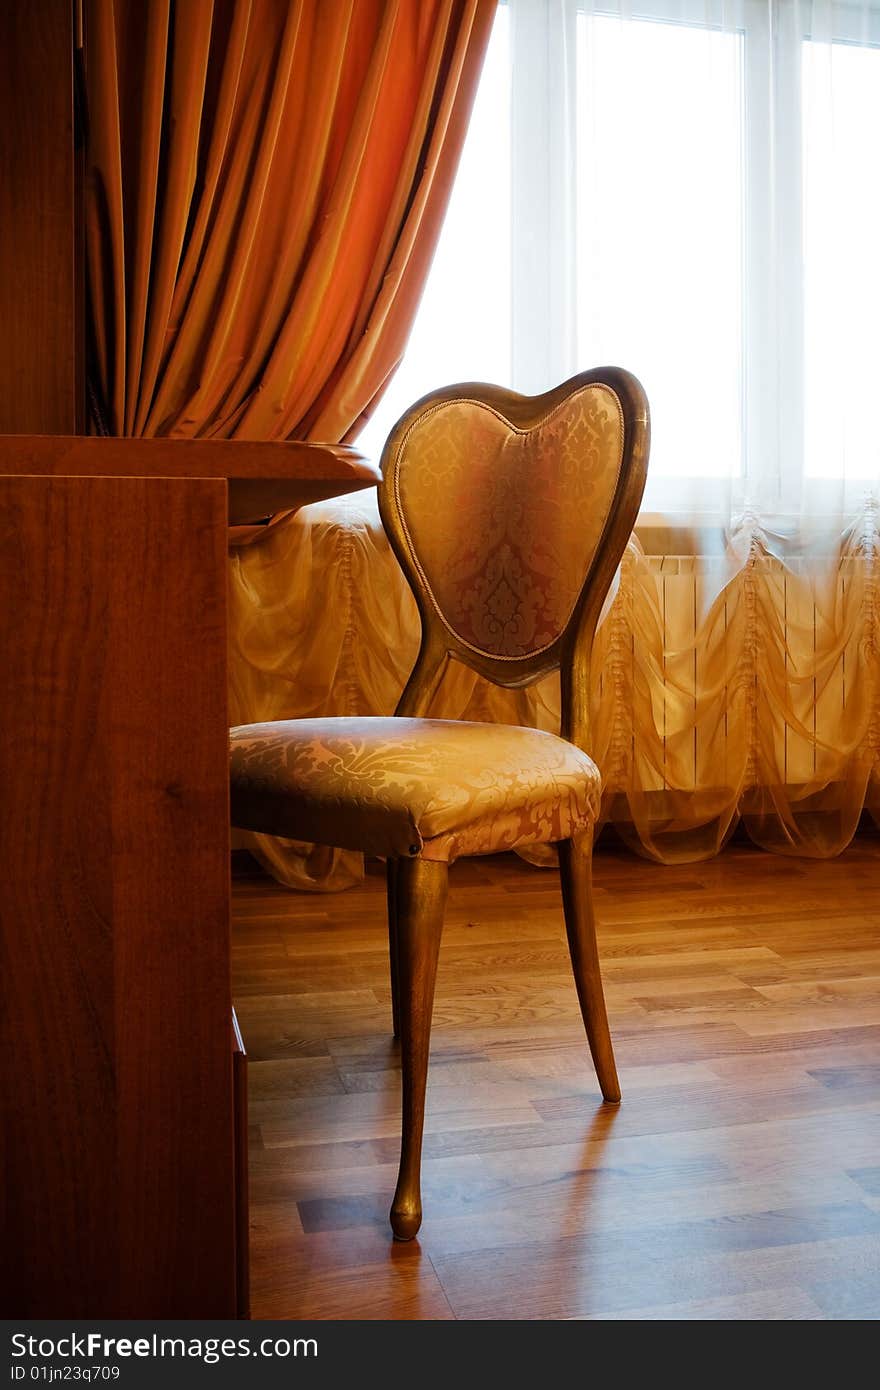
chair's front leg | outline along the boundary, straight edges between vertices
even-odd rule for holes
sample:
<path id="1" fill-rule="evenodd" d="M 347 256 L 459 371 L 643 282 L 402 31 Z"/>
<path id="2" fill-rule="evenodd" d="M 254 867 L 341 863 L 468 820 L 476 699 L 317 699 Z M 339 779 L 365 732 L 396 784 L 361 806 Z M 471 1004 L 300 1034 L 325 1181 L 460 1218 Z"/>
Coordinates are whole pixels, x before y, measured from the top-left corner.
<path id="1" fill-rule="evenodd" d="M 573 971 L 585 1029 L 603 1097 L 607 1102 L 618 1103 L 621 1096 L 605 1004 L 596 939 L 592 897 L 592 832 L 587 832 L 576 838 L 558 843 L 559 861 L 566 929 Z"/>
<path id="2" fill-rule="evenodd" d="M 399 1178 L 389 1218 L 396 1238 L 406 1241 L 416 1235 L 421 1223 L 420 1171 L 430 1033 L 438 956 L 446 903 L 448 872 L 447 864 L 417 859 L 398 861 L 395 886 L 397 933 L 398 1000 L 401 1044 L 402 1085 L 402 1140 Z"/>

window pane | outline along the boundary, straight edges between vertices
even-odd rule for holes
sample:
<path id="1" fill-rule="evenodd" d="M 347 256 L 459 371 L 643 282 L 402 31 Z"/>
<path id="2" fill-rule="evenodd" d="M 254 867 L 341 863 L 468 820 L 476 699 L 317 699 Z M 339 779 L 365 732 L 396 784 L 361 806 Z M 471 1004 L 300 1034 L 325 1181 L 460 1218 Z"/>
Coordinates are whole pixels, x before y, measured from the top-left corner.
<path id="1" fill-rule="evenodd" d="M 805 318 L 805 411 L 807 476 L 813 478 L 872 478 L 880 475 L 880 463 L 875 402 L 880 376 L 880 187 L 876 175 L 877 132 L 880 128 L 880 49 L 807 41 L 802 47 Z"/>
<path id="2" fill-rule="evenodd" d="M 511 356 L 510 335 L 510 93 L 507 7 L 499 5 L 452 195 L 434 260 L 404 358 L 380 405 L 356 442 L 359 448 L 377 459 L 390 430 L 406 408 L 430 390 L 459 381 L 482 380 L 509 385 Z"/>
<path id="3" fill-rule="evenodd" d="M 680 24 L 580 15 L 578 37 L 578 353 L 582 366 L 612 363 L 633 370 L 645 387 L 652 410 L 651 478 L 738 476 L 742 469 L 743 241 L 742 35 Z"/>

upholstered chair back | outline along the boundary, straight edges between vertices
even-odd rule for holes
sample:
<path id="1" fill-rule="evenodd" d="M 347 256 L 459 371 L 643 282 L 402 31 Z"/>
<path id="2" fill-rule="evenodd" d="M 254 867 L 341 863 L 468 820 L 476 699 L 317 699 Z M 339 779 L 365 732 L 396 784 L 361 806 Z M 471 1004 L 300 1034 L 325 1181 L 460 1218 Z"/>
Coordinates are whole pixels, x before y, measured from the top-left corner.
<path id="1" fill-rule="evenodd" d="M 583 373 L 545 394 L 529 398 L 493 386 L 465 384 L 431 393 L 410 409 L 393 430 L 383 455 L 380 507 L 386 529 L 418 602 L 423 626 L 421 654 L 397 713 L 423 714 L 449 655 L 502 685 L 523 686 L 558 667 L 563 670 L 563 730 L 578 743 L 585 734 L 586 711 L 569 710 L 577 683 L 577 669 L 588 680 L 589 650 L 599 612 L 636 519 L 645 481 L 649 438 L 648 406 L 637 379 L 621 369 L 609 368 Z"/>

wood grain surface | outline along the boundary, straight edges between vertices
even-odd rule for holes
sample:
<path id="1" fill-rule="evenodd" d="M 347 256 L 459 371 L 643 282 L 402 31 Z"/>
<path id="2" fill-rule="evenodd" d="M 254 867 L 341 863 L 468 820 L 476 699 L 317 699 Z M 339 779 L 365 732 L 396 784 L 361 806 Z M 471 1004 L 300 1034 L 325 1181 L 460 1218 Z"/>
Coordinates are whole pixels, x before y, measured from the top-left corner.
<path id="1" fill-rule="evenodd" d="M 65 474 L 85 478 L 105 477 L 229 478 L 228 521 L 235 526 L 265 516 L 373 486 L 380 476 L 377 466 L 350 446 L 292 441 L 258 442 L 248 439 L 148 439 L 84 438 L 74 435 L 4 435 L 0 437 L 0 474 Z"/>
<path id="2" fill-rule="evenodd" d="M 62 435 L 0 436 L 0 475 L 29 473 L 36 475 L 183 477 L 223 478 L 229 480 L 229 522 L 243 524 L 282 509 L 290 509 L 375 485 L 380 475 L 378 467 L 352 446 L 293 441 L 190 440 L 175 438 L 132 439 Z"/>
<path id="3" fill-rule="evenodd" d="M 0 481 L 0 1048 L 3 1099 L 2 1250 L 4 1315 L 83 1317 L 235 1316 L 234 1174 L 228 923 L 228 795 L 225 669 L 225 487 L 221 481 L 2 477 Z"/>
<path id="4" fill-rule="evenodd" d="M 70 0 L 5 0 L 0 6 L 0 326 L 0 432 L 69 432 L 81 427 L 80 305 L 81 267 L 77 258 L 76 203 L 73 121 L 73 6 Z"/>
<path id="5" fill-rule="evenodd" d="M 620 1108 L 603 1107 L 585 1043 L 566 950 L 558 880 L 509 856 L 455 864 L 437 982 L 423 1162 L 424 1226 L 412 1244 L 392 1243 L 386 1223 L 399 1154 L 399 1055 L 392 1038 L 382 870 L 373 865 L 363 886 L 332 897 L 293 894 L 255 873 L 234 882 L 233 980 L 239 1018 L 249 1054 L 252 1314 L 256 1317 L 381 1318 L 562 1318 L 659 1320 L 870 1319 L 880 1316 L 880 838 L 865 834 L 838 861 L 789 860 L 737 845 L 709 863 L 663 868 L 601 846 L 595 855 L 595 895 L 605 986 L 623 1093 Z"/>

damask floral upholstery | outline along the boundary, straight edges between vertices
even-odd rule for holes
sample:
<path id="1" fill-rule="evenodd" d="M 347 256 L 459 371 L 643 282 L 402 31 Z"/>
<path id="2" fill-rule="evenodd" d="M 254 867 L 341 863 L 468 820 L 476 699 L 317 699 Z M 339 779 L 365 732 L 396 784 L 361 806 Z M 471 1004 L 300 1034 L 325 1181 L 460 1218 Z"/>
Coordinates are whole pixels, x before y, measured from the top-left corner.
<path id="1" fill-rule="evenodd" d="M 416 417 L 395 452 L 392 481 L 410 549 L 439 617 L 457 637 L 476 651 L 511 660 L 547 649 L 564 629 L 579 595 L 611 507 L 622 463 L 624 439 L 623 416 L 618 396 L 605 384 L 582 385 L 531 429 L 519 429 L 489 403 L 469 398 L 440 402 Z"/>
<path id="2" fill-rule="evenodd" d="M 409 718 L 337 718 L 291 720 L 247 725 L 231 730 L 231 773 L 233 822 L 259 831 L 392 857 L 413 857 L 452 862 L 456 857 L 493 853 L 530 843 L 562 841 L 593 823 L 598 812 L 601 778 L 591 759 L 574 745 L 544 731 L 516 726 Z"/>

